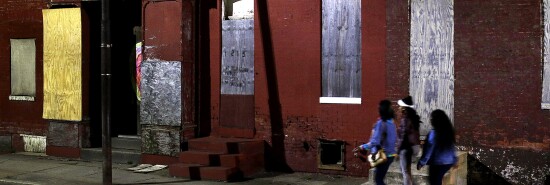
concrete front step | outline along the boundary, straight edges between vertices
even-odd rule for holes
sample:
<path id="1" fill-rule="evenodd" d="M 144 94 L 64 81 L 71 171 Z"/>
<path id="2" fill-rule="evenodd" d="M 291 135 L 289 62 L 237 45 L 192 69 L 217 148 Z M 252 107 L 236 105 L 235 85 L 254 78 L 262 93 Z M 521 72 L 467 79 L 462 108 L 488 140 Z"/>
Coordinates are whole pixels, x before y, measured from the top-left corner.
<path id="1" fill-rule="evenodd" d="M 445 176 L 443 182 L 444 185 L 467 185 L 466 177 L 467 178 L 467 152 L 457 151 L 458 163 L 458 167 L 450 170 Z M 403 184 L 403 180 L 401 172 L 401 168 L 398 160 L 395 160 L 390 166 L 385 178 L 385 183 L 389 185 L 399 185 Z M 419 185 L 429 185 L 428 170 L 429 166 L 425 166 L 420 170 L 416 170 L 416 165 L 419 158 L 414 158 L 412 163 L 411 170 L 413 178 L 414 184 Z M 374 167 L 369 172 L 369 180 L 367 184 L 370 185 L 376 184 L 374 182 Z"/>
<path id="2" fill-rule="evenodd" d="M 141 138 L 138 136 L 121 136 L 117 137 L 111 138 L 112 146 L 112 148 L 121 149 L 134 150 L 141 151 Z"/>
<path id="3" fill-rule="evenodd" d="M 141 153 L 142 152 L 134 150 L 118 149 L 113 149 L 115 148 L 111 149 L 112 155 L 112 162 L 114 163 L 125 164 L 138 164 L 140 163 Z M 102 152 L 102 148 L 82 148 L 81 151 L 80 157 L 82 160 L 93 161 L 103 161 L 104 156 Z"/>

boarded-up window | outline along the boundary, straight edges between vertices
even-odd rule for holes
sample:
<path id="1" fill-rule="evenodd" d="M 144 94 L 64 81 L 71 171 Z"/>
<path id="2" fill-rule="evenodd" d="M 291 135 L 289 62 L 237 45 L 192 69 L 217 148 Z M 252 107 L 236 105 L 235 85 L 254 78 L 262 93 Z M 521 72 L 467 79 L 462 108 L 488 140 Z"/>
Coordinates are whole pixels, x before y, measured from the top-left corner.
<path id="1" fill-rule="evenodd" d="M 11 51 L 11 94 L 9 98 L 11 100 L 22 100 L 33 101 L 36 94 L 35 84 L 35 72 L 36 54 L 35 39 L 10 39 Z"/>
<path id="2" fill-rule="evenodd" d="M 543 74 L 542 97 L 542 103 L 541 105 L 542 109 L 550 109 L 550 4 L 550 0 L 543 0 L 543 4 L 544 30 L 543 56 L 543 60 L 544 66 L 542 74 Z"/>
<path id="3" fill-rule="evenodd" d="M 321 103 L 360 103 L 361 93 L 361 0 L 322 0 L 322 92 Z"/>
<path id="4" fill-rule="evenodd" d="M 79 8 L 64 8 L 60 9 L 47 9 L 43 10 L 43 32 L 44 36 L 43 45 L 44 55 L 43 53 L 44 93 L 43 119 L 48 119 L 78 121 L 82 120 L 82 31 L 81 12 Z"/>
<path id="5" fill-rule="evenodd" d="M 254 95 L 254 21 L 253 17 L 254 13 L 254 0 L 224 0 L 223 3 L 224 10 L 222 16 L 222 63 L 221 86 L 221 94 L 232 95 Z"/>
<path id="6" fill-rule="evenodd" d="M 453 9 L 453 0 L 411 0 L 410 10 L 411 14 L 410 69 L 410 93 L 416 103 L 418 112 L 424 122 L 421 126 L 421 134 L 426 135 L 431 128 L 428 120 L 430 112 L 436 109 L 442 109 L 453 119 L 454 97 L 454 53 L 453 38 L 454 32 Z"/>

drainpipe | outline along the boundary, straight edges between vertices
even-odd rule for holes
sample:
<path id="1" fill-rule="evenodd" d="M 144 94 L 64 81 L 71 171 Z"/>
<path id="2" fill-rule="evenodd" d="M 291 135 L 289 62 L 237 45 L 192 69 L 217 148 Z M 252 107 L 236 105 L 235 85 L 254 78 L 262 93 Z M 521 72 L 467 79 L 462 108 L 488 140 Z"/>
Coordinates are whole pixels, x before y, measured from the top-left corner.
<path id="1" fill-rule="evenodd" d="M 102 151 L 104 156 L 103 161 L 102 169 L 103 173 L 103 185 L 112 185 L 112 163 L 110 119 L 111 96 L 111 51 L 112 43 L 111 45 L 110 26 L 110 0 L 101 0 L 101 88 L 101 100 L 102 112 L 101 110 L 102 118 Z"/>

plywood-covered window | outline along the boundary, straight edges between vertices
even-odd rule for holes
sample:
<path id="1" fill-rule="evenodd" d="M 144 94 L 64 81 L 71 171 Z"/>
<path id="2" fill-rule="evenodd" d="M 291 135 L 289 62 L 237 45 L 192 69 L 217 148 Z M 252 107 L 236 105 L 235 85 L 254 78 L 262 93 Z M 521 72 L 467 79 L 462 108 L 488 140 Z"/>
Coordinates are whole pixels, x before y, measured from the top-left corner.
<path id="1" fill-rule="evenodd" d="M 79 8 L 62 8 L 60 9 L 46 9 L 42 10 L 43 16 L 43 79 L 44 96 L 43 117 L 45 119 L 75 121 L 82 121 L 82 29 L 81 12 Z"/>
<path id="2" fill-rule="evenodd" d="M 421 134 L 426 135 L 431 128 L 429 120 L 428 121 L 430 112 L 436 109 L 442 109 L 453 119 L 454 99 L 454 21 L 453 0 L 410 0 L 411 35 L 410 40 L 410 85 L 409 89 L 423 122 L 421 126 Z"/>
<path id="3" fill-rule="evenodd" d="M 254 95 L 254 8 L 254 0 L 223 0 L 222 21 L 222 64 L 221 87 L 221 93 L 227 95 Z"/>
<path id="4" fill-rule="evenodd" d="M 542 73 L 543 77 L 542 92 L 542 100 L 541 105 L 542 109 L 550 109 L 550 4 L 550 0 L 543 0 L 543 11 L 544 23 L 543 56 L 543 69 Z"/>
<path id="5" fill-rule="evenodd" d="M 322 0 L 322 91 L 320 101 L 322 103 L 336 103 L 361 104 L 361 8 L 361 0 Z"/>
<path id="6" fill-rule="evenodd" d="M 36 93 L 35 72 L 36 54 L 35 39 L 10 39 L 11 59 L 11 66 L 10 70 L 11 74 L 11 93 L 8 99 L 13 100 L 34 101 Z"/>

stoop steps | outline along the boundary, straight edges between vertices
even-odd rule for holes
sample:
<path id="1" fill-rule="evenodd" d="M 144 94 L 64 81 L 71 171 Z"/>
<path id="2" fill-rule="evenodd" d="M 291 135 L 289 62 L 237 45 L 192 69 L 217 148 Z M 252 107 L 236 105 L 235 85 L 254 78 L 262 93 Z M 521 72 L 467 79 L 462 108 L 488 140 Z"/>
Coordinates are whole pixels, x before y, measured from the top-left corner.
<path id="1" fill-rule="evenodd" d="M 172 176 L 189 178 L 195 180 L 207 180 L 230 181 L 235 181 L 251 175 L 264 169 L 264 140 L 258 140 L 231 138 L 210 137 L 192 139 L 188 141 L 188 151 L 181 152 L 178 157 L 178 163 L 169 165 L 169 174 Z"/>

